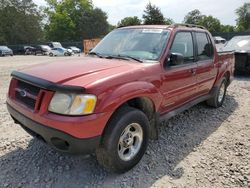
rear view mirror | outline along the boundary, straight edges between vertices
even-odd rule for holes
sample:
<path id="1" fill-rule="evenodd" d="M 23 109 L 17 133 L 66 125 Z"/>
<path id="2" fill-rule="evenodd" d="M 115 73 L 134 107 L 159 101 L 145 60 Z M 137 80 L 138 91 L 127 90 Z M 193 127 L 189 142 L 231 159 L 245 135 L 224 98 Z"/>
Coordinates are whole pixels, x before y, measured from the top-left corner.
<path id="1" fill-rule="evenodd" d="M 171 53 L 169 58 L 168 59 L 168 66 L 172 66 L 181 65 L 184 63 L 184 56 L 180 53 Z"/>

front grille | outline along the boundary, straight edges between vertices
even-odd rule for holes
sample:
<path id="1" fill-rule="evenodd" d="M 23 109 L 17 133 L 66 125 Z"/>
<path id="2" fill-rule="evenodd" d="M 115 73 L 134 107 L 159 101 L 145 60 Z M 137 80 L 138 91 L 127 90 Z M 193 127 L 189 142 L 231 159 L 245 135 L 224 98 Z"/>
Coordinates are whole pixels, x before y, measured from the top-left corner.
<path id="1" fill-rule="evenodd" d="M 17 84 L 15 90 L 15 95 L 16 100 L 28 107 L 34 110 L 36 103 L 38 95 L 40 91 L 40 88 L 37 87 L 19 80 L 18 79 Z"/>

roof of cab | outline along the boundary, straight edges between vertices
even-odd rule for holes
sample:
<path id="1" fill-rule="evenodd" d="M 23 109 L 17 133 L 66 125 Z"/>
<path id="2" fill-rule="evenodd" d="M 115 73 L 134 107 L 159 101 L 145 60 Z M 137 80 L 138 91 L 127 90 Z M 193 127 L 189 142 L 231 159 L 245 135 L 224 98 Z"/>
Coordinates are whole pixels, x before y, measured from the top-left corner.
<path id="1" fill-rule="evenodd" d="M 118 29 L 131 29 L 129 28 L 134 29 L 165 29 L 169 27 L 171 25 L 136 25 L 134 26 L 121 27 Z"/>
<path id="2" fill-rule="evenodd" d="M 117 29 L 169 29 L 173 28 L 171 29 L 180 28 L 190 29 L 203 30 L 208 30 L 205 27 L 197 25 L 189 24 L 174 24 L 170 25 L 139 25 L 133 26 L 121 27 Z"/>

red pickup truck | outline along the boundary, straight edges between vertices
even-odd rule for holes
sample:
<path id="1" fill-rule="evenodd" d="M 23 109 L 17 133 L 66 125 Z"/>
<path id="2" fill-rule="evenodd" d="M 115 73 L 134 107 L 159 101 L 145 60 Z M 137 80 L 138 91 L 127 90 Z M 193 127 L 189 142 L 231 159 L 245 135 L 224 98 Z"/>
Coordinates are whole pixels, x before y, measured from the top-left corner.
<path id="1" fill-rule="evenodd" d="M 232 79 L 234 70 L 234 56 L 232 52 L 217 53 L 211 34 L 204 28 L 192 25 L 175 24 L 170 26 L 138 26 L 119 28 L 110 33 L 92 50 L 88 56 L 76 60 L 66 59 L 51 63 L 38 65 L 19 71 L 13 71 L 7 99 L 8 110 L 14 121 L 22 126 L 28 133 L 39 138 L 57 150 L 72 153 L 90 153 L 95 152 L 99 163 L 108 169 L 120 173 L 125 172 L 137 164 L 145 153 L 149 139 L 157 139 L 158 131 L 157 127 L 160 121 L 167 119 L 183 111 L 200 102 L 205 101 L 212 107 L 220 107 L 223 103 L 226 94 L 226 90 Z"/>

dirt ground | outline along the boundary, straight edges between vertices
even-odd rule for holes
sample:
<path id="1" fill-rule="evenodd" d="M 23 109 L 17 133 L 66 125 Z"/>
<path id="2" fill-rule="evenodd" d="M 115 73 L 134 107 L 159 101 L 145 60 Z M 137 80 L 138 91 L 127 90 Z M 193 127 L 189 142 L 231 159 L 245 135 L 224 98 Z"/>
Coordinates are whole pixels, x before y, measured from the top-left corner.
<path id="1" fill-rule="evenodd" d="M 107 172 L 98 165 L 94 155 L 80 156 L 72 156 L 57 152 L 51 149 L 44 144 L 30 136 L 11 120 L 6 108 L 6 95 L 10 78 L 11 71 L 39 63 L 52 62 L 56 57 L 28 56 L 17 56 L 13 57 L 6 57 L 0 58 L 0 177 L 0 187 L 39 187 L 43 188 L 56 187 L 60 188 L 67 187 L 120 187 L 124 188 L 131 187 L 148 188 L 146 187 L 183 188 L 194 188 L 199 187 L 210 188 L 243 187 L 250 188 L 250 77 L 237 77 L 228 89 L 227 96 L 223 107 L 217 109 L 209 108 L 204 104 L 200 104 L 171 119 L 160 127 L 160 136 L 159 140 L 150 142 L 147 152 L 139 164 L 133 169 L 125 174 L 119 175 Z M 75 56 L 76 57 L 60 57 L 63 58 L 83 58 Z"/>

